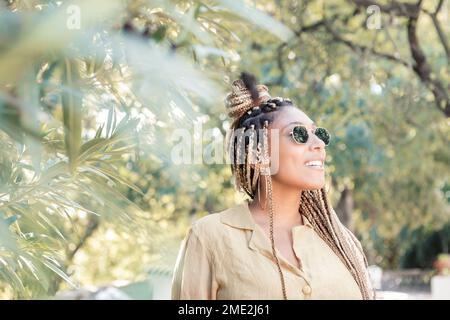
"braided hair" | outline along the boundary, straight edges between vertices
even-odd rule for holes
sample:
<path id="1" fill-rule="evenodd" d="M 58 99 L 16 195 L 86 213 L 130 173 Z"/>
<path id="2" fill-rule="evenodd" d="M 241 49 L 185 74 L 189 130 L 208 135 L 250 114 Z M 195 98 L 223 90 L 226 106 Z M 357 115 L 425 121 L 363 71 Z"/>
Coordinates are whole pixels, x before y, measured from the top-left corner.
<path id="1" fill-rule="evenodd" d="M 280 266 L 275 247 L 273 236 L 273 221 L 272 184 L 271 177 L 268 167 L 268 126 L 275 119 L 276 111 L 286 107 L 295 107 L 291 100 L 280 97 L 271 98 L 267 86 L 256 83 L 256 79 L 253 75 L 243 72 L 241 78 L 232 82 L 232 91 L 226 97 L 225 102 L 229 117 L 233 120 L 227 147 L 231 162 L 231 169 L 235 179 L 235 184 L 238 191 L 245 192 L 250 198 L 254 199 L 256 191 L 264 178 L 268 192 L 270 228 L 270 238 L 272 246 L 272 252 L 279 271 L 283 298 L 287 300 L 284 276 Z M 316 190 L 302 190 L 299 195 L 300 199 L 299 213 L 306 217 L 315 231 L 327 244 L 340 259 L 351 273 L 360 289 L 363 299 L 375 299 L 375 293 L 371 285 L 367 270 L 368 263 L 360 243 L 357 239 L 339 220 L 334 210 L 330 204 L 324 188 Z"/>

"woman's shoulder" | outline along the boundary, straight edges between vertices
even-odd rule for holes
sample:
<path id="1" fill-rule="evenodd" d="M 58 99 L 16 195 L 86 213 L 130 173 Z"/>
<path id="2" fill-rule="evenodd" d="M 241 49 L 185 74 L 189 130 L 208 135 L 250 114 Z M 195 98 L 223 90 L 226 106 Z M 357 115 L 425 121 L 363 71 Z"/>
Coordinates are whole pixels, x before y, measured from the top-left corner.
<path id="1" fill-rule="evenodd" d="M 192 222 L 191 227 L 193 232 L 198 236 L 206 237 L 211 236 L 216 237 L 220 235 L 227 228 L 226 225 L 228 218 L 232 216 L 241 211 L 241 205 L 236 205 L 231 207 L 221 210 L 211 212 Z"/>

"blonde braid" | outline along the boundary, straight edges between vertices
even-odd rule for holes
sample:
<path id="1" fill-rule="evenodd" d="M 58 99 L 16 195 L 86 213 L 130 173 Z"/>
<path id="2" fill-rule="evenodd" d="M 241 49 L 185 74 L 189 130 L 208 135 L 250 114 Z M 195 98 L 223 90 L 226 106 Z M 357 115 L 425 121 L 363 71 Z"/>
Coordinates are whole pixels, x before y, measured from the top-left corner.
<path id="1" fill-rule="evenodd" d="M 360 289 L 363 299 L 375 299 L 375 293 L 372 288 L 367 270 L 367 261 L 361 246 L 359 242 L 356 238 L 339 220 L 334 210 L 330 205 L 324 189 L 302 192 L 301 203 L 299 210 L 301 210 L 311 218 L 313 227 L 317 233 L 329 246 L 343 262 L 349 270 L 357 283 Z M 328 228 L 323 228 L 323 226 L 328 226 Z M 307 208 L 305 209 L 305 203 Z M 322 204 L 319 206 L 316 204 Z"/>
<path id="2" fill-rule="evenodd" d="M 273 205 L 272 186 L 272 182 L 270 170 L 270 165 L 268 136 L 268 123 L 266 120 L 264 123 L 264 134 L 263 144 L 264 154 L 263 171 L 266 183 L 266 187 L 268 190 L 269 214 L 270 221 L 270 237 L 272 249 L 272 253 L 276 262 L 280 278 L 282 289 L 283 299 L 287 301 L 287 296 L 284 275 L 281 268 L 278 256 L 277 255 L 276 250 L 273 233 L 274 225 L 274 210 Z"/>

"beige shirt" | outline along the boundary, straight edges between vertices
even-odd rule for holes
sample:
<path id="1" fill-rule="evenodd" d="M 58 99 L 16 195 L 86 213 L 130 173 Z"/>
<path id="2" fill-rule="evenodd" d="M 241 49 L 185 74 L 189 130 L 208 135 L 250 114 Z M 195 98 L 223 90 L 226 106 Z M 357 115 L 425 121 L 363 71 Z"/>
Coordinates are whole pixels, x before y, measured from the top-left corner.
<path id="1" fill-rule="evenodd" d="M 249 202 L 244 203 L 220 212 L 207 215 L 194 222 L 189 229 L 181 245 L 174 270 L 172 281 L 172 299 L 214 299 L 223 300 L 246 299 L 252 300 L 283 299 L 280 277 L 272 252 L 270 239 L 255 221 L 248 206 Z M 285 279 L 287 299 L 362 299 L 358 285 L 341 260 L 315 232 L 305 216 L 304 224 L 293 227 L 292 231 L 294 252 L 302 264 L 302 270 L 295 266 L 281 255 L 277 248 L 277 254 Z"/>

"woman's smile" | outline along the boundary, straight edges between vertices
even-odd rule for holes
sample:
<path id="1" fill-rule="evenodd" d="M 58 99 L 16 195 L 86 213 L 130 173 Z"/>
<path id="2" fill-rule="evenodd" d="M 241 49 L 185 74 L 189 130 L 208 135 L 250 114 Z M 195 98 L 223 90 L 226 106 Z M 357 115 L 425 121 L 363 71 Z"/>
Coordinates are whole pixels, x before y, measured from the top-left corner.
<path id="1" fill-rule="evenodd" d="M 305 166 L 311 169 L 323 171 L 324 169 L 324 161 L 322 160 L 310 160 L 305 163 Z"/>

